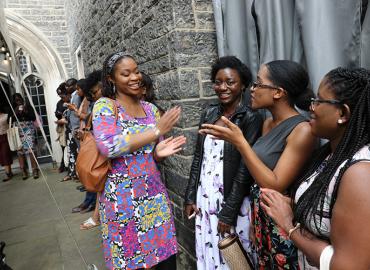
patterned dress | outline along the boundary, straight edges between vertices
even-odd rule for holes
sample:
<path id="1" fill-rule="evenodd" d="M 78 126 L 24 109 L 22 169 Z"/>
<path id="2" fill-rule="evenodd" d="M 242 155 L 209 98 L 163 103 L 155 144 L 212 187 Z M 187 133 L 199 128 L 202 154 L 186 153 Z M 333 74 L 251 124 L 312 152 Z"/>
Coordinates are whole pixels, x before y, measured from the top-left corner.
<path id="1" fill-rule="evenodd" d="M 133 118 L 126 113 L 123 107 L 116 102 L 118 110 L 118 119 L 115 118 L 113 101 L 106 98 L 101 98 L 94 104 L 93 115 L 94 136 L 101 152 L 111 158 L 113 169 L 109 172 L 104 191 L 99 199 L 104 251 L 104 255 L 108 269 L 126 269 L 149 268 L 177 253 L 177 246 L 174 223 L 169 200 L 165 187 L 161 180 L 160 175 L 153 157 L 154 143 L 148 144 L 132 153 L 129 153 L 128 143 L 131 135 L 140 133 L 154 126 L 159 118 L 158 109 L 152 104 L 142 101 L 141 104 L 146 114 L 145 118 Z"/>
<path id="2" fill-rule="evenodd" d="M 222 257 L 218 248 L 218 243 L 223 237 L 217 232 L 218 219 L 217 215 L 221 209 L 221 205 L 224 201 L 223 188 L 223 160 L 224 140 L 211 139 L 209 135 L 205 137 L 200 179 L 200 185 L 197 192 L 197 206 L 200 210 L 200 214 L 196 216 L 196 244 L 197 266 L 197 270 L 229 270 L 228 266 Z M 238 234 L 243 246 L 246 251 L 250 251 L 249 233 L 250 215 L 250 202 L 247 196 L 243 202 L 237 221 L 237 225 L 234 231 Z"/>
<path id="3" fill-rule="evenodd" d="M 35 128 L 34 123 L 33 121 L 20 121 L 19 123 L 15 121 L 15 127 L 16 125 L 19 129 L 19 133 L 22 144 L 22 148 L 16 152 L 20 155 L 30 154 L 32 149 L 32 151 L 34 151 L 36 142 L 36 132 Z"/>

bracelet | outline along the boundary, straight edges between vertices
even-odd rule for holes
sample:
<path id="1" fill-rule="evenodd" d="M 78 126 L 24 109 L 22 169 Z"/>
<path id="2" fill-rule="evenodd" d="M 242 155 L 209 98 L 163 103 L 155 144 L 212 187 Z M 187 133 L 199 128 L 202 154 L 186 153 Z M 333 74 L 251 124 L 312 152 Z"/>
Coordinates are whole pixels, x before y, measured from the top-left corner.
<path id="1" fill-rule="evenodd" d="M 160 130 L 155 126 L 153 129 L 154 133 L 157 138 L 159 138 L 160 134 Z"/>
<path id="2" fill-rule="evenodd" d="M 288 231 L 288 239 L 291 240 L 291 236 L 294 232 L 300 228 L 301 224 L 299 223 L 297 223 L 296 226 Z"/>

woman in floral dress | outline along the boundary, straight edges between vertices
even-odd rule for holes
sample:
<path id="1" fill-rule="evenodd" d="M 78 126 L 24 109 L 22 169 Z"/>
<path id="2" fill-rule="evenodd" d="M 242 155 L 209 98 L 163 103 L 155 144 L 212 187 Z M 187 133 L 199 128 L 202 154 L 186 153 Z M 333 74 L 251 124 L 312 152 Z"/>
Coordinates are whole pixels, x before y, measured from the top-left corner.
<path id="1" fill-rule="evenodd" d="M 156 145 L 158 139 L 169 131 L 178 120 L 181 112 L 179 108 L 172 108 L 159 119 L 158 109 L 152 104 L 140 100 L 141 92 L 141 76 L 136 63 L 132 57 L 120 52 L 108 57 L 104 63 L 103 68 L 103 97 L 95 103 L 93 111 L 93 129 L 98 147 L 102 153 L 111 159 L 112 168 L 109 172 L 104 191 L 99 199 L 104 252 L 107 268 L 112 269 L 141 269 L 156 266 L 156 269 L 176 269 L 176 260 L 177 246 L 174 223 L 169 200 L 165 187 L 161 180 L 160 173 L 155 162 L 179 151 L 185 142 L 185 137 L 169 138 Z"/>
<path id="2" fill-rule="evenodd" d="M 186 193 L 185 198 L 185 210 L 188 217 L 196 214 L 195 223 L 197 266 L 197 270 L 225 270 L 229 269 L 218 248 L 218 242 L 223 238 L 225 233 L 230 233 L 234 230 L 238 235 L 245 250 L 250 251 L 249 231 L 250 217 L 250 209 L 249 192 L 252 180 L 242 161 L 241 156 L 234 146 L 227 142 L 199 134 Z M 214 90 L 219 99 L 217 103 L 206 108 L 201 118 L 200 124 L 207 123 L 214 123 L 222 126 L 221 116 L 226 116 L 241 128 L 246 138 L 252 145 L 260 134 L 262 119 L 258 113 L 253 111 L 249 106 L 249 90 L 245 90 L 251 82 L 251 74 L 247 66 L 234 56 L 225 56 L 217 60 L 212 66 L 211 79 L 214 84 Z"/>
<path id="3" fill-rule="evenodd" d="M 19 127 L 19 133 L 22 144 L 22 148 L 17 151 L 20 167 L 23 173 L 23 180 L 28 179 L 28 173 L 26 163 L 26 155 L 30 155 L 31 164 L 33 172 L 33 178 L 36 179 L 39 177 L 39 174 L 36 161 L 34 155 L 35 148 L 36 144 L 36 132 L 34 124 L 36 117 L 34 112 L 32 108 L 28 102 L 25 102 L 21 94 L 17 93 L 13 95 L 13 107 L 15 111 L 16 117 L 12 115 L 12 121 L 15 125 Z"/>

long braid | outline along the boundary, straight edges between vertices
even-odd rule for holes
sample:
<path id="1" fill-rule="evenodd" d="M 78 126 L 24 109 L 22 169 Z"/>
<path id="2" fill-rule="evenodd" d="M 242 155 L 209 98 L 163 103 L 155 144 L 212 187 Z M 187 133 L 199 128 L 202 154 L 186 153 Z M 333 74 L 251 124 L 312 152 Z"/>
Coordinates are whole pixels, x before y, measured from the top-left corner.
<path id="1" fill-rule="evenodd" d="M 339 166 L 346 161 L 334 183 L 334 189 L 330 203 L 329 218 L 331 217 L 333 207 L 335 203 L 340 182 L 343 175 L 347 168 L 351 165 L 350 160 L 357 151 L 370 142 L 369 126 L 370 124 L 370 84 L 369 73 L 364 69 L 355 69 L 337 68 L 328 73 L 325 78 L 327 83 L 330 85 L 337 99 L 348 105 L 351 111 L 351 117 L 342 139 L 330 157 L 326 162 L 322 163 L 330 153 L 330 148 L 329 143 L 322 147 L 315 159 L 294 187 L 293 197 L 298 186 L 309 178 L 319 168 L 320 164 L 324 164 L 324 168 L 318 172 L 314 182 L 300 198 L 294 207 L 295 219 L 301 223 L 307 225 L 312 219 L 319 234 L 322 238 L 326 238 L 319 228 L 324 214 L 324 205 L 327 192 L 332 179 Z M 315 218 L 316 214 L 320 216 L 320 220 Z"/>

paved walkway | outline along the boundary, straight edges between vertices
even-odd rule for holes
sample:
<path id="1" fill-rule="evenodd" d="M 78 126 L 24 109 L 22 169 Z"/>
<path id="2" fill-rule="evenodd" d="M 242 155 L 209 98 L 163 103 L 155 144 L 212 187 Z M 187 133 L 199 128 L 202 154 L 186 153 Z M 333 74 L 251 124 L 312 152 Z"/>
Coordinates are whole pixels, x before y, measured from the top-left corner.
<path id="1" fill-rule="evenodd" d="M 99 227 L 86 231 L 79 230 L 79 224 L 89 217 L 92 213 L 80 214 L 72 214 L 71 209 L 82 202 L 85 194 L 76 190 L 77 183 L 69 181 L 63 183 L 59 181 L 64 174 L 59 174 L 48 166 L 43 168 L 46 175 L 46 180 L 58 205 L 54 201 L 45 182 L 41 177 L 35 181 L 32 177 L 23 182 L 20 173 L 16 170 L 17 175 L 10 181 L 5 183 L 0 182 L 0 241 L 5 241 L 7 245 L 5 251 L 7 264 L 15 270 L 82 270 L 87 269 L 87 264 L 95 264 L 99 270 L 105 270 L 102 251 L 101 237 Z M 0 172 L 0 180 L 5 177 L 4 172 Z M 61 209 L 62 216 L 57 208 Z"/>

